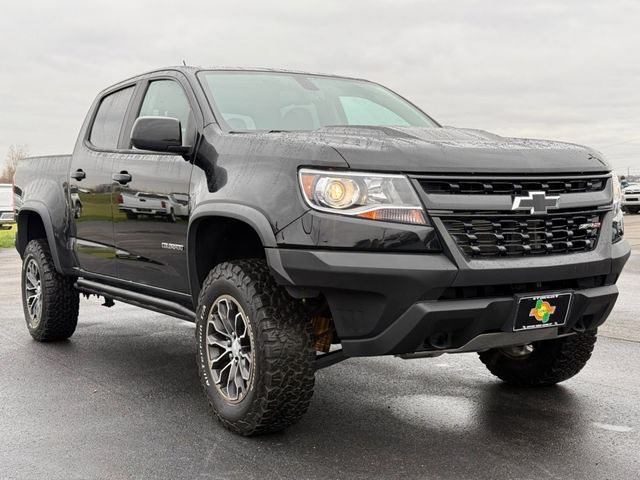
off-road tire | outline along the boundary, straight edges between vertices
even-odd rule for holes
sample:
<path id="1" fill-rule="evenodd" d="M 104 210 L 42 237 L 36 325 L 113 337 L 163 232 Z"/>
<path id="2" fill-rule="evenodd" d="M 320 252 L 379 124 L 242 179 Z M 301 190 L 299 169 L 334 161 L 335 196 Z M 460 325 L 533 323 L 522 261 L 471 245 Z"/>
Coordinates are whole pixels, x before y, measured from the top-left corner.
<path id="1" fill-rule="evenodd" d="M 196 333 L 197 363 L 202 386 L 214 413 L 223 426 L 232 431 L 245 436 L 268 433 L 284 429 L 295 423 L 306 413 L 312 397 L 315 378 L 315 352 L 312 345 L 311 323 L 307 320 L 301 304 L 275 283 L 264 260 L 249 259 L 222 263 L 211 271 L 204 282 L 200 296 L 197 310 Z M 207 324 L 210 312 L 216 300 L 223 295 L 232 296 L 246 313 L 252 332 L 254 358 L 252 380 L 244 397 L 237 403 L 230 403 L 217 388 L 207 358 Z"/>
<path id="2" fill-rule="evenodd" d="M 493 349 L 479 353 L 481 361 L 486 365 L 490 372 L 505 382 L 516 386 L 527 387 L 532 387 L 552 385 L 566 380 L 576 375 L 586 364 L 590 357 L 597 339 L 597 331 L 593 330 L 556 339 L 537 342 L 532 343 L 534 349 L 530 354 L 521 358 L 516 358 L 506 355 L 502 349 Z"/>
<path id="3" fill-rule="evenodd" d="M 72 336 L 76 328 L 79 310 L 79 293 L 74 286 L 75 278 L 62 275 L 56 271 L 49 247 L 45 240 L 40 239 L 31 241 L 27 244 L 23 257 L 23 266 L 21 278 L 21 284 L 24 312 L 28 330 L 34 339 L 41 342 L 51 342 L 65 340 Z M 26 267 L 33 259 L 38 267 L 41 284 L 41 297 L 42 307 L 39 320 L 36 325 L 31 324 L 26 298 Z"/>

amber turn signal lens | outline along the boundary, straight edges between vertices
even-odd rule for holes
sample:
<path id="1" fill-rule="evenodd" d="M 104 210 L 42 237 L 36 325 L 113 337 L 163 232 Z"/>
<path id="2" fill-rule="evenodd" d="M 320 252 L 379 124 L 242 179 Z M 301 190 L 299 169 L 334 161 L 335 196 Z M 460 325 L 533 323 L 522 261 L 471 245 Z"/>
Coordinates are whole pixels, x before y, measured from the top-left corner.
<path id="1" fill-rule="evenodd" d="M 319 178 L 314 174 L 301 174 L 301 181 L 305 196 L 309 199 L 313 198 L 313 191 L 316 178 Z"/>
<path id="2" fill-rule="evenodd" d="M 419 209 L 395 209 L 391 208 L 389 209 L 377 209 L 362 213 L 357 215 L 358 217 L 376 220 L 425 225 L 426 221 L 423 211 Z"/>

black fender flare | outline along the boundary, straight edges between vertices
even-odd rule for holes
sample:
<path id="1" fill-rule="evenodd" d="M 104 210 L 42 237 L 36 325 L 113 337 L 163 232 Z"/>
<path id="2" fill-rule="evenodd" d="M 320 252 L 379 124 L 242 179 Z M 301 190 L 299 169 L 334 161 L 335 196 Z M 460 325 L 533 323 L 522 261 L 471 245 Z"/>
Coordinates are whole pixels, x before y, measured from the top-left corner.
<path id="1" fill-rule="evenodd" d="M 200 287 L 196 272 L 195 244 L 197 236 L 198 227 L 201 221 L 210 217 L 226 217 L 241 221 L 252 227 L 258 235 L 264 248 L 268 249 L 277 247 L 275 234 L 271 224 L 265 215 L 257 209 L 243 204 L 220 202 L 208 202 L 200 204 L 191 212 L 187 236 L 187 243 L 186 247 L 188 260 L 188 273 L 192 298 L 195 306 L 197 303 Z"/>
<path id="2" fill-rule="evenodd" d="M 56 270 L 60 273 L 64 273 L 59 253 L 58 243 L 57 243 L 52 221 L 47 206 L 39 201 L 32 201 L 21 207 L 17 217 L 17 222 L 18 230 L 16 242 L 16 247 L 21 257 L 27 244 L 28 232 L 26 223 L 27 214 L 35 214 L 39 216 L 42 221 L 45 230 L 47 242 L 49 246 Z"/>

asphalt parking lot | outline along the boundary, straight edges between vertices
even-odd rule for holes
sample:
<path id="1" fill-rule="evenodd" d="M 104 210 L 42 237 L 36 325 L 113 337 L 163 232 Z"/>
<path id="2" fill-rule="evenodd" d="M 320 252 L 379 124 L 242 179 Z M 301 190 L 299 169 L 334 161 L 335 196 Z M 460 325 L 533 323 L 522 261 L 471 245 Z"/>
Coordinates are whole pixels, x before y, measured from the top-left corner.
<path id="1" fill-rule="evenodd" d="M 40 344 L 31 340 L 24 324 L 19 288 L 20 261 L 14 250 L 0 250 L 0 478 L 226 478 L 392 478 L 637 479 L 640 475 L 640 324 L 637 313 L 640 309 L 640 215 L 627 217 L 627 235 L 635 251 L 620 282 L 621 299 L 601 333 L 593 358 L 581 374 L 560 386 L 533 391 L 507 388 L 489 374 L 474 353 L 408 361 L 392 358 L 353 359 L 318 373 L 314 400 L 305 419 L 285 433 L 247 439 L 229 433 L 214 421 L 201 392 L 196 369 L 192 324 L 121 304 L 107 310 L 95 299 L 82 301 L 79 326 L 72 340 L 58 344 Z"/>

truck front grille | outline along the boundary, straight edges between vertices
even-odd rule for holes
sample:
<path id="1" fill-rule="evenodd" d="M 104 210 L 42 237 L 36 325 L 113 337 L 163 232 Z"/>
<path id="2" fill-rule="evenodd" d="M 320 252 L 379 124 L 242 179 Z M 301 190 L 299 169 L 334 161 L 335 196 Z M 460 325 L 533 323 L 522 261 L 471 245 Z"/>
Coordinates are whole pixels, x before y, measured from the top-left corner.
<path id="1" fill-rule="evenodd" d="M 506 178 L 488 179 L 476 179 L 469 177 L 465 179 L 457 178 L 452 179 L 435 177 L 420 179 L 419 182 L 426 194 L 476 195 L 515 195 L 526 194 L 532 191 L 542 191 L 548 194 L 585 193 L 602 191 L 606 186 L 609 177 L 600 175 L 588 177 L 584 176 L 573 178 L 526 178 L 510 179 Z"/>
<path id="2" fill-rule="evenodd" d="M 602 216 L 600 211 L 586 212 L 556 213 L 543 216 L 517 215 L 506 215 L 458 214 L 441 218 L 445 227 L 463 253 L 470 257 L 523 256 L 586 252 L 594 249 L 598 239 Z"/>

